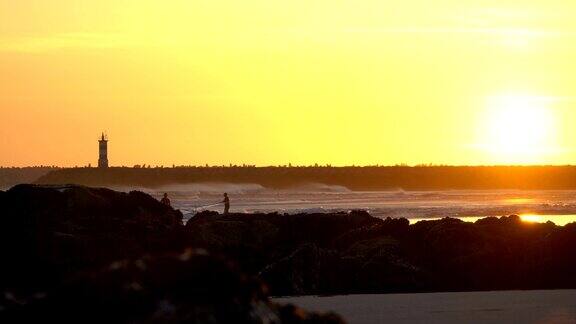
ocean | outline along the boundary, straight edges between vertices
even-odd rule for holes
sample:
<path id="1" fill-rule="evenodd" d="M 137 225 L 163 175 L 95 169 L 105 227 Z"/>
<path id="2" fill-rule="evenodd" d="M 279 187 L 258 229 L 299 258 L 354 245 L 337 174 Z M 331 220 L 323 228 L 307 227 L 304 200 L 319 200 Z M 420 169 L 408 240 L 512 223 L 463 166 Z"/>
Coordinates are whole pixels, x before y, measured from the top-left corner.
<path id="1" fill-rule="evenodd" d="M 231 212 L 253 213 L 258 212 L 300 213 L 348 211 L 357 209 L 365 210 L 376 217 L 406 218 L 413 222 L 424 220 L 451 217 L 472 221 L 482 217 L 493 216 L 520 215 L 524 220 L 542 222 L 551 221 L 559 225 L 576 221 L 576 190 L 463 190 L 417 191 L 392 190 L 388 191 L 351 191 L 344 187 L 319 184 L 311 184 L 289 189 L 268 189 L 256 184 L 239 184 L 203 183 L 201 184 L 173 185 L 155 189 L 129 188 L 114 188 L 126 191 L 134 189 L 142 190 L 159 199 L 164 192 L 168 193 L 174 207 L 180 209 L 188 220 L 198 211 L 207 210 L 222 211 L 224 207 L 220 203 L 224 191 L 229 194 L 231 202 Z"/>

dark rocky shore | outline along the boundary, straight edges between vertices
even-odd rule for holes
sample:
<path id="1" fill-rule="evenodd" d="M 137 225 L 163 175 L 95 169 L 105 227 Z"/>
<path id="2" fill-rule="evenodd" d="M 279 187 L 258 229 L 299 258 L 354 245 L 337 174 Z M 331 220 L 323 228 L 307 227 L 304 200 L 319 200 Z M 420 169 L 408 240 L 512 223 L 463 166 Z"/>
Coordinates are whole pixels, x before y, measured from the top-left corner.
<path id="1" fill-rule="evenodd" d="M 330 294 L 482 290 L 576 288 L 576 223 L 561 226 L 521 222 L 517 216 L 483 219 L 471 224 L 454 219 L 419 222 L 411 226 L 406 219 L 378 219 L 362 211 L 346 213 L 285 215 L 277 214 L 239 214 L 221 215 L 211 212 L 199 213 L 184 225 L 181 213 L 140 192 L 121 193 L 110 190 L 77 186 L 47 187 L 20 185 L 0 194 L 0 254 L 3 260 L 0 274 L 0 317 L 19 320 L 48 319 L 101 322 L 107 319 L 122 322 L 279 323 L 340 323 L 338 316 L 313 314 L 288 306 L 278 306 L 269 301 L 268 295 Z"/>
<path id="2" fill-rule="evenodd" d="M 0 269 L 0 323 L 58 322 L 93 323 L 318 323 L 343 323 L 339 316 L 332 314 L 313 314 L 293 306 L 277 305 L 269 301 L 269 289 L 258 277 L 242 271 L 234 260 L 219 253 L 191 247 L 195 234 L 183 225 L 181 213 L 161 204 L 149 195 L 139 192 L 121 193 L 110 190 L 73 186 L 40 187 L 28 185 L 19 185 L 5 192 L 0 191 L 0 255 L 3 263 Z"/>
<path id="3" fill-rule="evenodd" d="M 284 215 L 276 214 L 233 214 L 224 216 L 208 212 L 196 215 L 186 225 L 192 235 L 192 245 L 222 252 L 239 260 L 247 271 L 257 274 L 270 285 L 273 295 L 334 294 L 410 292 L 492 290 L 576 288 L 576 223 L 560 226 L 550 223 L 525 223 L 517 216 L 484 218 L 474 223 L 449 218 L 433 221 L 421 221 L 412 225 L 405 219 L 378 219 L 361 210 L 348 213 Z"/>

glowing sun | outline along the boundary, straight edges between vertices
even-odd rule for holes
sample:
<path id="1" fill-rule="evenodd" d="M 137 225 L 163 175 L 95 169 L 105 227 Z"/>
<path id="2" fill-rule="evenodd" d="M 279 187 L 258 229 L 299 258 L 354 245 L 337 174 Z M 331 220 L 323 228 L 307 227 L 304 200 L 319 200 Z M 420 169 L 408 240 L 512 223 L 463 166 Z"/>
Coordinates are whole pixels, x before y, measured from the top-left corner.
<path id="1" fill-rule="evenodd" d="M 520 216 L 521 220 L 525 222 L 540 222 L 540 223 L 544 222 L 544 217 L 540 216 L 542 215 L 532 214 L 523 214 L 521 215 Z"/>
<path id="2" fill-rule="evenodd" d="M 555 145 L 555 134 L 556 130 L 553 112 L 546 104 L 546 100 L 538 97 L 512 95 L 492 98 L 489 102 L 489 112 L 486 118 L 483 134 L 486 149 L 493 154 L 499 162 L 512 163 L 536 163 L 545 161 L 545 156 L 551 152 Z"/>

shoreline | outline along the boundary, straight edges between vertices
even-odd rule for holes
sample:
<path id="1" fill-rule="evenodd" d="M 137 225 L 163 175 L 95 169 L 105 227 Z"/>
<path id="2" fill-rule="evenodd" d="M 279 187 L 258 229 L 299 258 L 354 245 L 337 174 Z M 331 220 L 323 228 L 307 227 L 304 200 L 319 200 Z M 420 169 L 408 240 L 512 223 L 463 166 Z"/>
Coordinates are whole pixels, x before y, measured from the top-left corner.
<path id="1" fill-rule="evenodd" d="M 146 280 L 163 282 L 163 278 L 175 278 L 176 282 L 167 286 L 175 289 L 195 275 L 196 270 L 182 271 L 178 262 L 194 257 L 205 261 L 209 273 L 219 273 L 209 268 L 218 260 L 227 260 L 224 264 L 235 264 L 230 273 L 241 278 L 250 278 L 267 287 L 262 296 L 353 295 L 451 291 L 491 291 L 576 289 L 576 259 L 573 254 L 576 243 L 576 222 L 561 226 L 550 223 L 528 223 L 516 215 L 484 218 L 473 223 L 451 218 L 411 223 L 406 218 L 378 218 L 359 210 L 343 213 L 308 213 L 292 214 L 270 213 L 233 213 L 226 215 L 208 211 L 197 213 L 184 224 L 181 212 L 163 204 L 148 194 L 136 191 L 124 192 L 79 186 L 55 187 L 20 185 L 0 193 L 0 203 L 4 217 L 0 218 L 0 253 L 7 262 L 0 272 L 0 291 L 32 304 L 38 291 L 49 296 L 58 296 L 69 281 L 83 273 L 94 274 L 85 278 L 82 284 L 91 287 L 101 278 L 113 286 L 111 292 L 126 286 L 125 282 L 118 283 L 109 272 L 118 268 L 139 279 L 144 264 L 175 263 L 170 273 L 154 272 L 147 274 Z M 0 307 L 19 308 L 12 300 L 3 300 L 0 293 Z M 162 296 L 162 289 L 157 293 L 153 289 L 151 298 Z M 222 280 L 214 277 L 214 286 Z"/>
<path id="2" fill-rule="evenodd" d="M 576 318 L 576 290 L 519 290 L 515 291 L 461 292 L 422 294 L 362 295 L 319 297 L 274 298 L 273 300 L 281 304 L 290 303 L 320 312 L 329 311 L 335 311 L 342 315 L 347 322 L 352 324 L 357 323 L 369 324 L 386 322 L 399 323 L 507 323 L 515 322 L 526 323 L 573 323 Z"/>

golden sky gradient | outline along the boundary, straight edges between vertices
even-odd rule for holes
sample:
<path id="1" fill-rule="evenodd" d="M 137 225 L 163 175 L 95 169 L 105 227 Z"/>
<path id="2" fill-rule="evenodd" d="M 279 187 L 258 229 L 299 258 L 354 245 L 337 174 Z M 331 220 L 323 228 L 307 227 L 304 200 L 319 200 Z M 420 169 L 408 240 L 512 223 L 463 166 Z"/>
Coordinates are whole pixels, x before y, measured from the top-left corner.
<path id="1" fill-rule="evenodd" d="M 471 164 L 576 164 L 576 18 L 576 3 L 572 0 L 496 0 L 482 1 L 416 0 L 394 1 L 369 0 L 331 1 L 297 0 L 285 1 L 151 0 L 0 0 L 0 166 L 51 164 L 66 166 L 97 164 L 97 137 L 102 130 L 110 135 L 110 161 L 111 165 L 155 164 L 294 164 L 329 163 L 335 165 L 408 163 Z"/>

